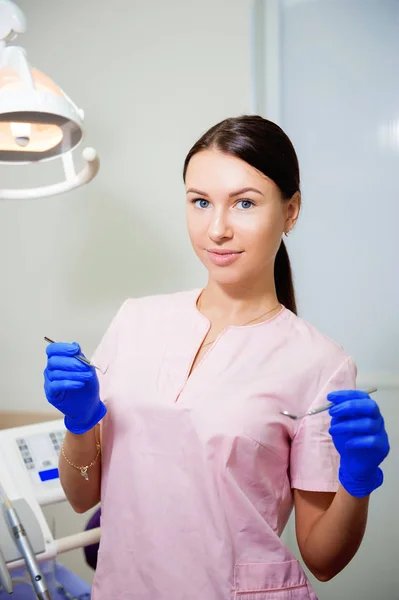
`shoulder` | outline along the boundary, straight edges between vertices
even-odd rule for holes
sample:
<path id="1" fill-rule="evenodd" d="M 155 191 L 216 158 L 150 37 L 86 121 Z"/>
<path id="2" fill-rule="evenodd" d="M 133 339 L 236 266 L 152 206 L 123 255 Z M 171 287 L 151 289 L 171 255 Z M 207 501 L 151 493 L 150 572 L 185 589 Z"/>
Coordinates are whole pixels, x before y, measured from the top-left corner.
<path id="1" fill-rule="evenodd" d="M 195 309 L 200 290 L 192 290 L 168 294 L 147 296 L 136 298 L 129 298 L 125 300 L 113 318 L 96 351 L 93 363 L 110 364 L 111 356 L 115 356 L 116 348 L 121 348 L 125 344 L 130 345 L 132 340 L 158 340 L 167 327 L 175 327 L 184 320 L 179 316 L 185 313 L 190 315 Z"/>
<path id="2" fill-rule="evenodd" d="M 128 298 L 123 304 L 118 312 L 119 320 L 142 319 L 146 318 L 157 319 L 157 316 L 165 316 L 165 313 L 178 313 L 186 309 L 195 307 L 197 299 L 200 293 L 200 289 L 176 292 L 168 294 L 151 295 L 135 298 Z"/>
<path id="3" fill-rule="evenodd" d="M 319 374 L 324 372 L 327 376 L 342 368 L 355 372 L 356 366 L 352 358 L 340 344 L 323 333 L 306 320 L 289 311 L 288 317 L 290 345 L 301 364 L 307 367 L 307 371 L 317 371 Z"/>
<path id="4" fill-rule="evenodd" d="M 338 342 L 327 336 L 306 320 L 289 311 L 285 318 L 286 327 L 284 341 L 282 345 L 284 353 L 280 360 L 284 365 L 284 384 L 289 391 L 285 400 L 289 411 L 305 412 L 315 403 L 324 402 L 328 391 L 343 389 L 353 389 L 356 385 L 357 367 L 353 359 Z"/>

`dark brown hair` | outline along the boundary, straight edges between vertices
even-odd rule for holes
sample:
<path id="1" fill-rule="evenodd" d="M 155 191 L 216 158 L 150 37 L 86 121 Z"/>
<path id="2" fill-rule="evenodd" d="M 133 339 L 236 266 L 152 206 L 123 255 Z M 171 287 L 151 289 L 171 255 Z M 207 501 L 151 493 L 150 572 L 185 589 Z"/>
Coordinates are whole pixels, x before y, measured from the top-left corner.
<path id="1" fill-rule="evenodd" d="M 214 148 L 243 160 L 272 180 L 280 189 L 283 201 L 288 201 L 295 193 L 300 191 L 300 176 L 298 160 L 295 150 L 289 138 L 279 126 L 274 123 L 259 116 L 243 116 L 224 120 L 207 131 L 194 145 L 189 152 L 184 162 L 183 179 L 185 180 L 188 165 L 192 157 L 197 153 L 203 150 Z M 288 309 L 297 314 L 297 309 L 290 261 L 285 244 L 282 240 L 276 256 L 274 267 L 274 277 L 278 300 Z"/>

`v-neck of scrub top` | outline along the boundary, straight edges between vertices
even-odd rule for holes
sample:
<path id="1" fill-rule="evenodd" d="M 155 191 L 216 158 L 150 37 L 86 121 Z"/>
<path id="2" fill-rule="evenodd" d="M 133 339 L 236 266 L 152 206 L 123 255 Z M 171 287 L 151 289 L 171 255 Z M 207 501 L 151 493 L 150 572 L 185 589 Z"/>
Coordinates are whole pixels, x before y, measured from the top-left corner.
<path id="1" fill-rule="evenodd" d="M 192 371 L 192 366 L 205 338 L 211 327 L 211 321 L 198 310 L 197 305 L 199 297 L 203 291 L 203 287 L 193 291 L 191 303 L 179 314 L 180 326 L 178 331 L 169 331 L 169 342 L 165 357 L 170 369 L 175 372 L 176 382 L 174 397 L 174 403 L 184 404 L 193 382 L 197 383 L 197 387 L 201 389 L 201 375 L 208 380 L 215 378 L 224 366 L 222 350 L 226 349 L 225 342 L 232 333 L 236 335 L 246 331 L 245 339 L 253 330 L 265 329 L 276 322 L 288 311 L 283 305 L 280 311 L 272 318 L 262 322 L 250 325 L 229 325 L 218 335 L 211 347 Z M 216 354 L 218 360 L 212 360 Z M 173 323 L 174 319 L 169 320 Z"/>

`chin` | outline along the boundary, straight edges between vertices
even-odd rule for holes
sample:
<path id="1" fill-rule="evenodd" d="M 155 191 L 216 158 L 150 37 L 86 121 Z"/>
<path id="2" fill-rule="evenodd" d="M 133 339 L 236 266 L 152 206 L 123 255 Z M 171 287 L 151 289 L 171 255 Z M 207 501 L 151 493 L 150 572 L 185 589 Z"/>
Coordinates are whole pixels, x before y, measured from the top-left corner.
<path id="1" fill-rule="evenodd" d="M 246 279 L 243 275 L 239 273 L 235 270 L 228 267 L 224 267 L 220 268 L 216 267 L 206 269 L 208 270 L 209 279 L 219 284 L 224 285 L 235 285 L 243 283 Z"/>

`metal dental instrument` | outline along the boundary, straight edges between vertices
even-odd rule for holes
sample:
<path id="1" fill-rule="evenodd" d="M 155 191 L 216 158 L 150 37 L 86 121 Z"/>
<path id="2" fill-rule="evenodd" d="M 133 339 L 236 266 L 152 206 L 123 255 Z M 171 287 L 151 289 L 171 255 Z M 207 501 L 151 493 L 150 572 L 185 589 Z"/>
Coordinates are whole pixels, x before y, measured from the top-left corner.
<path id="1" fill-rule="evenodd" d="M 329 403 L 318 408 L 310 410 L 310 411 L 301 415 L 297 415 L 293 414 L 288 411 L 280 411 L 280 415 L 281 414 L 290 418 L 294 420 L 298 420 L 303 418 L 307 416 L 309 416 L 320 413 L 329 409 L 334 403 L 329 402 Z M 377 391 L 377 388 L 371 388 L 364 391 L 369 395 Z"/>
<path id="2" fill-rule="evenodd" d="M 45 579 L 36 559 L 36 557 L 24 527 L 12 503 L 6 495 L 3 489 L 0 489 L 1 501 L 3 505 L 3 511 L 8 528 L 13 539 L 16 545 L 24 559 L 31 578 L 32 584 L 36 595 L 39 600 L 51 600 L 51 596 L 48 589 Z"/>
<path id="3" fill-rule="evenodd" d="M 88 360 L 87 358 L 80 354 L 78 355 L 77 355 L 73 358 L 76 358 L 85 364 L 94 368 L 101 372 L 100 368 L 95 365 Z M 56 343 L 55 341 L 45 336 L 44 339 L 44 340 L 50 344 L 51 343 Z"/>

